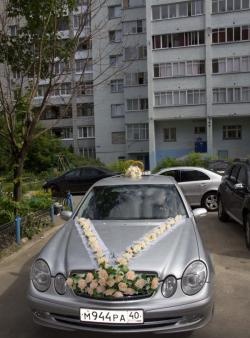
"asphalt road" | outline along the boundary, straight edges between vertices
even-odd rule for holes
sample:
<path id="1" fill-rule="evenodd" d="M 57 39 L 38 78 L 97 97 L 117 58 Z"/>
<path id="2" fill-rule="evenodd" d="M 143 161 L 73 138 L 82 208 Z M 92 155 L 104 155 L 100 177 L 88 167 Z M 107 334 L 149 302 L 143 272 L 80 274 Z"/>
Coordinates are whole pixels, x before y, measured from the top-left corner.
<path id="1" fill-rule="evenodd" d="M 250 338 L 250 322 L 249 318 L 250 310 L 250 252 L 245 247 L 243 230 L 236 223 L 228 223 L 224 224 L 218 221 L 216 214 L 211 213 L 199 220 L 199 228 L 205 244 L 210 251 L 215 265 L 216 275 L 216 302 L 214 318 L 206 327 L 193 333 L 191 337 L 210 338 Z M 95 338 L 101 337 L 106 338 L 115 337 L 115 335 L 99 334 L 92 334 L 81 332 L 74 332 L 70 333 L 36 326 L 32 321 L 30 311 L 28 307 L 25 295 L 29 276 L 29 271 L 33 258 L 49 238 L 46 238 L 20 252 L 16 256 L 9 259 L 4 262 L 0 263 L 0 338 L 78 338 L 82 337 Z M 124 334 L 124 338 L 142 337 L 142 335 Z M 166 335 L 169 337 L 177 337 L 181 338 L 186 337 L 182 334 L 177 335 Z M 150 337 L 153 335 L 148 335 L 144 334 L 143 337 Z"/>

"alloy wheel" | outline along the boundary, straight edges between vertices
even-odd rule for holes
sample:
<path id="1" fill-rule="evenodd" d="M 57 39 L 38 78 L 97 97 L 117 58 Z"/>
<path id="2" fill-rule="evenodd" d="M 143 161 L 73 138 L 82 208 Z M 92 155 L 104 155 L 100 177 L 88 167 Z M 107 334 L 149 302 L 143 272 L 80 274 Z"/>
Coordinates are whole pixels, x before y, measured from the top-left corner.
<path id="1" fill-rule="evenodd" d="M 218 208 L 218 202 L 217 195 L 215 194 L 208 194 L 205 198 L 205 199 L 204 203 L 206 208 L 208 209 L 206 210 L 212 211 L 216 211 Z"/>

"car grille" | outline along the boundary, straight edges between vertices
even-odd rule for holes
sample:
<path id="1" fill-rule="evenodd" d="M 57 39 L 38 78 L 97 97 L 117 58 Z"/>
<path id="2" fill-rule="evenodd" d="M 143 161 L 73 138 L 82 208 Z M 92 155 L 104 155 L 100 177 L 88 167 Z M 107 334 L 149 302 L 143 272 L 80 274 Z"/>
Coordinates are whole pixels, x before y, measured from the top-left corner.
<path id="1" fill-rule="evenodd" d="M 142 299 L 151 297 L 154 293 L 155 292 L 151 292 L 145 293 L 145 290 L 144 292 L 140 294 L 140 293 L 137 294 L 132 296 L 128 295 L 123 295 L 125 296 L 121 298 L 103 297 L 95 297 L 94 299 L 98 301 L 98 300 L 103 301 L 103 300 L 108 301 L 113 301 L 111 302 L 118 301 L 130 301 L 138 299 Z M 89 295 L 85 293 L 81 293 L 80 290 L 75 289 L 74 291 L 73 291 L 76 296 L 92 299 L 93 299 L 93 296 L 89 296 Z M 157 273 L 153 272 L 145 272 L 141 271 L 136 273 L 146 275 L 146 277 L 156 277 L 158 276 Z M 82 272 L 77 271 L 76 273 L 75 271 L 70 274 L 79 273 L 84 273 L 87 271 L 80 271 Z"/>
<path id="2" fill-rule="evenodd" d="M 67 316 L 56 314 L 51 314 L 51 315 L 55 321 L 66 324 L 67 325 L 72 325 L 80 327 L 96 329 L 107 329 L 107 327 L 110 331 L 118 329 L 123 330 L 145 329 L 165 327 L 174 325 L 184 317 L 179 317 L 159 318 L 148 319 L 146 317 L 143 324 L 131 324 L 123 325 L 125 324 L 95 323 L 87 323 L 81 322 L 79 317 L 75 316 Z"/>

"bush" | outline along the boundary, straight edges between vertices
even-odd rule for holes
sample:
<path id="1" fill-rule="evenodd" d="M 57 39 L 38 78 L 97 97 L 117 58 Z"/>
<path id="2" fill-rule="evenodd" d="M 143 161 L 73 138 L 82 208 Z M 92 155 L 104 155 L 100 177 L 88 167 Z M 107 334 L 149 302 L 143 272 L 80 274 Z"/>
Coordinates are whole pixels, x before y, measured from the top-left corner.
<path id="1" fill-rule="evenodd" d="M 208 165 L 209 159 L 208 157 L 203 157 L 201 153 L 190 152 L 186 157 L 182 159 L 170 158 L 168 157 L 164 159 L 154 168 L 152 172 L 156 173 L 157 172 L 161 169 L 166 168 L 180 166 L 188 166 L 205 167 L 205 169 Z"/>

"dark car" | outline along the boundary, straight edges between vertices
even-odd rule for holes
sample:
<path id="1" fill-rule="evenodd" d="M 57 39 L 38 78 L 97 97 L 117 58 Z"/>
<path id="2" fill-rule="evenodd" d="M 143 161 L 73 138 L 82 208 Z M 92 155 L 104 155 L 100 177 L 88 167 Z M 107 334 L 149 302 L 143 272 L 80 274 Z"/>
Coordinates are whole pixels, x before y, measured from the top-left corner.
<path id="1" fill-rule="evenodd" d="M 250 250 L 250 161 L 244 162 L 236 162 L 231 165 L 226 172 L 219 187 L 218 194 L 218 216 L 220 220 L 224 222 L 229 220 L 231 218 L 240 224 L 244 226 L 245 230 L 246 244 Z"/>
<path id="2" fill-rule="evenodd" d="M 94 183 L 103 178 L 105 178 L 118 174 L 105 168 L 100 167 L 96 167 L 84 166 L 86 167 L 76 168 L 69 171 L 60 176 L 47 181 L 42 187 L 46 190 L 51 189 L 53 196 L 65 196 L 68 191 L 74 194 L 84 194 Z"/>

